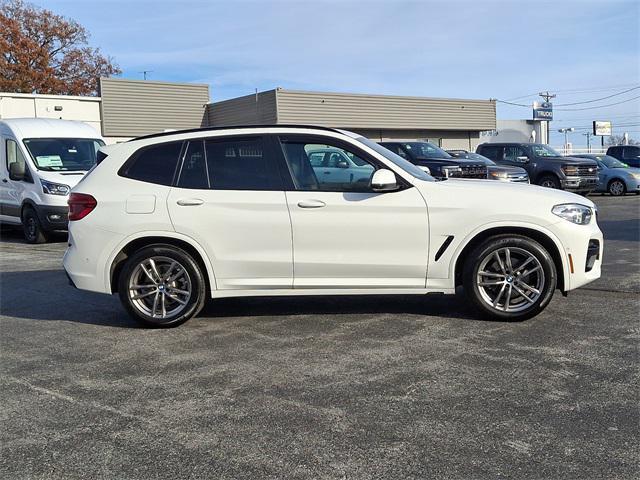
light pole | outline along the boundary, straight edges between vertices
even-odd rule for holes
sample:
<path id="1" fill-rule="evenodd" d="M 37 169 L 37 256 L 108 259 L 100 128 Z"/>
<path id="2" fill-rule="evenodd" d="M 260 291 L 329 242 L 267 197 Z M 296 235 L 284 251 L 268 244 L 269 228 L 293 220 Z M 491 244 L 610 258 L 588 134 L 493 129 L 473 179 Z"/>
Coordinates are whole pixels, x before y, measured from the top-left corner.
<path id="1" fill-rule="evenodd" d="M 583 133 L 584 136 L 586 136 L 587 146 L 588 153 L 591 153 L 590 138 L 591 134 L 592 136 L 591 132 L 586 132 L 588 133 Z"/>
<path id="2" fill-rule="evenodd" d="M 562 128 L 557 131 L 564 134 L 564 150 L 565 156 L 568 152 L 568 133 L 572 132 L 575 130 L 572 126 L 568 128 Z"/>

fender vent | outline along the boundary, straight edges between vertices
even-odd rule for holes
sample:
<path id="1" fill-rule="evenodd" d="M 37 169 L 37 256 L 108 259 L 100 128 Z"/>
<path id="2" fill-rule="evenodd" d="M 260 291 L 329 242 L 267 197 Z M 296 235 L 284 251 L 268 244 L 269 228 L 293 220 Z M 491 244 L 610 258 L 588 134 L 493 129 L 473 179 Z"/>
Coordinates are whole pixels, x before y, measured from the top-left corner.
<path id="1" fill-rule="evenodd" d="M 436 253 L 435 257 L 435 261 L 438 261 L 440 257 L 441 257 L 452 242 L 454 238 L 454 236 L 450 235 L 445 240 Z"/>

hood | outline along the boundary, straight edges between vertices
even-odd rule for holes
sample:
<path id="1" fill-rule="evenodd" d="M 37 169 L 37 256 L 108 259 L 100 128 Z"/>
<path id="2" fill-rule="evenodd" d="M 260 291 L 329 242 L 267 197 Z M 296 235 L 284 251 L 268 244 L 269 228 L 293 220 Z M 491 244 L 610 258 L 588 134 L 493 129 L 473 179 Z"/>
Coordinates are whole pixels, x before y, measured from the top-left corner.
<path id="1" fill-rule="evenodd" d="M 479 179 L 451 179 L 435 183 L 446 192 L 446 198 L 467 198 L 469 203 L 477 207 L 484 205 L 491 211 L 496 211 L 496 205 L 503 205 L 505 209 L 514 208 L 522 212 L 526 211 L 529 205 L 544 206 L 544 210 L 550 211 L 553 206 L 566 203 L 575 203 L 595 208 L 595 204 L 586 197 L 561 190 L 546 188 L 535 185 L 513 182 L 498 182 Z M 433 182 L 419 181 L 418 187 L 428 196 L 428 191 Z"/>
<path id="2" fill-rule="evenodd" d="M 488 172 L 489 171 L 498 171 L 516 174 L 527 174 L 526 170 L 520 167 L 501 165 L 487 165 Z"/>
<path id="3" fill-rule="evenodd" d="M 566 156 L 540 156 L 535 158 L 536 160 L 543 161 L 554 161 L 561 162 L 564 164 L 578 165 L 597 166 L 596 160 Z"/>
<path id="4" fill-rule="evenodd" d="M 67 185 L 72 188 L 82 179 L 87 172 L 83 171 L 66 171 L 62 172 L 58 171 L 54 172 L 48 171 L 38 170 L 37 175 L 34 175 L 34 177 L 38 177 L 48 181 Z"/>

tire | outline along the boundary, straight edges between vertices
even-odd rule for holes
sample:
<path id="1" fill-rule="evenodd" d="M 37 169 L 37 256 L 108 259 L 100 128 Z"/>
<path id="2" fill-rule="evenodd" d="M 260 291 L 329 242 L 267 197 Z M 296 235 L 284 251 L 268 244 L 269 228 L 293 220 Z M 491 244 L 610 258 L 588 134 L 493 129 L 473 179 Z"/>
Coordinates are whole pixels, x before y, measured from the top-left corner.
<path id="1" fill-rule="evenodd" d="M 625 182 L 621 180 L 616 178 L 611 180 L 608 184 L 607 189 L 608 193 L 614 196 L 621 196 L 625 195 L 626 191 L 626 187 Z"/>
<path id="2" fill-rule="evenodd" d="M 561 185 L 559 180 L 556 176 L 552 175 L 545 175 L 538 180 L 538 185 L 541 186 L 548 188 L 560 189 Z"/>
<path id="3" fill-rule="evenodd" d="M 517 235 L 502 235 L 489 238 L 476 247 L 466 258 L 463 271 L 463 283 L 465 294 L 470 302 L 485 316 L 494 319 L 506 321 L 519 321 L 534 317 L 544 309 L 552 299 L 557 283 L 557 273 L 552 257 L 544 247 L 532 239 Z M 496 253 L 500 258 L 502 265 L 497 262 Z M 507 251 L 511 262 L 511 269 L 507 258 Z M 480 271 L 488 273 L 483 276 Z"/>
<path id="4" fill-rule="evenodd" d="M 30 207 L 26 207 L 23 212 L 22 219 L 23 230 L 25 239 L 26 242 L 32 244 L 40 244 L 48 242 L 48 234 L 43 229 L 37 214 L 34 209 Z"/>
<path id="5" fill-rule="evenodd" d="M 118 279 L 118 289 L 121 302 L 131 317 L 146 327 L 164 328 L 178 326 L 198 314 L 206 303 L 206 280 L 198 263 L 185 251 L 175 246 L 158 244 L 143 248 L 127 259 Z"/>

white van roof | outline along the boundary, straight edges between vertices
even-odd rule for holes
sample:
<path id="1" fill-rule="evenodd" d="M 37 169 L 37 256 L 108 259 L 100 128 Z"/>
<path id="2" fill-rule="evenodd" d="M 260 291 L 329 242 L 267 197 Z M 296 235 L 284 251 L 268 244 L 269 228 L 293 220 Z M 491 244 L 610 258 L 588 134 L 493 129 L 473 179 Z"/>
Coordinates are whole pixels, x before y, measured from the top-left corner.
<path id="1" fill-rule="evenodd" d="M 0 120 L 0 130 L 8 128 L 20 140 L 27 138 L 89 138 L 96 139 L 101 138 L 100 134 L 91 126 L 83 122 L 58 119 L 34 118 L 16 118 L 14 119 L 6 119 Z"/>

